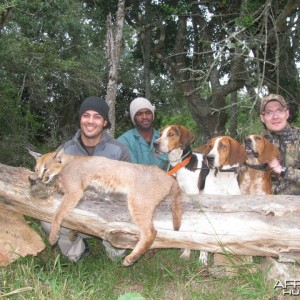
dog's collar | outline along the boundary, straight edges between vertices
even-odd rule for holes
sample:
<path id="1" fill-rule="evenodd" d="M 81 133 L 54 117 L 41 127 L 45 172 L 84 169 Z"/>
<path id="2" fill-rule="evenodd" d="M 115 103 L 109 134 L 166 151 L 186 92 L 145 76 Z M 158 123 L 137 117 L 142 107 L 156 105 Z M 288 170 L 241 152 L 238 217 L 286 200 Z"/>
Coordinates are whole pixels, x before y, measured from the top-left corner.
<path id="1" fill-rule="evenodd" d="M 245 163 L 245 165 L 251 168 L 256 170 L 265 171 L 270 170 L 266 167 L 268 167 L 268 163 L 261 164 L 257 165 L 253 165 L 251 164 Z"/>
<path id="2" fill-rule="evenodd" d="M 237 172 L 239 169 L 239 167 L 234 167 L 227 169 L 223 169 L 221 168 L 217 169 L 218 171 L 223 172 Z"/>
<path id="3" fill-rule="evenodd" d="M 192 157 L 193 156 L 189 156 L 182 161 L 175 165 L 172 169 L 168 171 L 168 175 L 172 175 L 182 168 L 186 166 L 190 161 Z"/>

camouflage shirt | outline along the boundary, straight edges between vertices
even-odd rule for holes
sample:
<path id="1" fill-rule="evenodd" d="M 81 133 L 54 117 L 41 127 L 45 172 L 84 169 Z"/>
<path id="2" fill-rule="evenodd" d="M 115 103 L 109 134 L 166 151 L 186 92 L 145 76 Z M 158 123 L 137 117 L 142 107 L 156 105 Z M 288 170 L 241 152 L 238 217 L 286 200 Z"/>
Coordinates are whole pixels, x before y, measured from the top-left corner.
<path id="1" fill-rule="evenodd" d="M 282 166 L 287 168 L 284 176 L 276 175 L 272 176 L 273 186 L 273 193 L 275 194 L 296 195 L 300 195 L 300 128 L 292 127 L 289 124 L 282 133 L 270 132 L 271 131 L 266 132 L 264 136 L 270 140 L 274 144 L 279 147 L 280 152 L 281 156 L 279 160 Z"/>

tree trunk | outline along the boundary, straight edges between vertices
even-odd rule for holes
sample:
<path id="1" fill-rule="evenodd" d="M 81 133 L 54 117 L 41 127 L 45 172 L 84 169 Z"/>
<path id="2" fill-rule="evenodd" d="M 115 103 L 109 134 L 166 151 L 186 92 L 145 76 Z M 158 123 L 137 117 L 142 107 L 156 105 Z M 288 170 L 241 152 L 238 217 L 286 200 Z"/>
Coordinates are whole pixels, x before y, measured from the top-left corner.
<path id="1" fill-rule="evenodd" d="M 109 63 L 109 76 L 108 80 L 106 100 L 108 104 L 110 112 L 109 111 L 109 116 L 111 123 L 111 127 L 110 132 L 112 136 L 114 136 L 115 130 L 115 106 L 117 93 L 118 75 L 118 71 L 121 53 L 122 45 L 123 31 L 125 11 L 125 0 L 118 0 L 118 8 L 116 16 L 116 27 L 114 31 L 111 18 L 110 12 L 107 18 L 107 32 L 106 49 L 106 53 Z"/>
<path id="2" fill-rule="evenodd" d="M 154 225 L 158 232 L 154 243 L 151 248 L 180 248 L 199 249 L 217 253 L 230 252 L 240 255 L 288 257 L 300 262 L 300 200 L 298 196 L 224 196 L 202 195 L 183 195 L 183 206 L 184 210 L 181 229 L 177 232 L 173 231 L 170 204 L 168 199 L 162 203 L 155 213 Z M 139 232 L 132 220 L 127 208 L 126 197 L 120 194 L 112 194 L 96 193 L 94 188 L 90 187 L 77 207 L 71 211 L 64 221 L 63 225 L 91 235 L 100 237 L 110 241 L 115 247 L 133 249 L 139 237 Z M 46 221 L 50 221 L 55 210 L 61 202 L 62 196 L 55 191 L 55 187 L 38 184 L 31 187 L 27 176 L 34 174 L 25 168 L 16 168 L 0 164 L 0 208 L 16 212 Z"/>

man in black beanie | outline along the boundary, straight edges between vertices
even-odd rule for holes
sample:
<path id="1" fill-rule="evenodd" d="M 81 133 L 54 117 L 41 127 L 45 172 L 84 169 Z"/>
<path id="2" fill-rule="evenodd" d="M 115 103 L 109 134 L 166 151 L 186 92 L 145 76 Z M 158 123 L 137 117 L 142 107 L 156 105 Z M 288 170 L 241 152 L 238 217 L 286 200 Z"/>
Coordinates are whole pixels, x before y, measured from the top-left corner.
<path id="1" fill-rule="evenodd" d="M 83 101 L 80 107 L 79 114 L 80 119 L 82 115 L 82 114 L 89 110 L 95 111 L 96 112 L 102 116 L 107 122 L 107 124 L 105 128 L 109 128 L 111 124 L 110 125 L 109 118 L 109 108 L 106 102 L 102 97 L 90 96 Z"/>
<path id="2" fill-rule="evenodd" d="M 102 156 L 110 159 L 131 162 L 130 154 L 126 146 L 109 135 L 105 129 L 109 128 L 111 124 L 109 120 L 109 108 L 105 100 L 101 97 L 92 96 L 85 99 L 82 103 L 79 110 L 80 128 L 72 139 L 68 141 L 64 144 L 64 152 L 69 155 Z M 77 261 L 85 255 L 89 253 L 89 247 L 86 238 L 92 238 L 81 233 L 80 232 L 74 242 L 69 239 L 69 229 L 61 227 L 60 236 L 58 241 L 58 245 L 63 255 L 72 261 Z M 125 250 L 112 247 L 107 241 L 102 241 L 111 259 L 117 259 L 123 255 Z M 49 235 L 50 229 L 50 224 L 45 222 L 41 222 L 43 228 Z"/>

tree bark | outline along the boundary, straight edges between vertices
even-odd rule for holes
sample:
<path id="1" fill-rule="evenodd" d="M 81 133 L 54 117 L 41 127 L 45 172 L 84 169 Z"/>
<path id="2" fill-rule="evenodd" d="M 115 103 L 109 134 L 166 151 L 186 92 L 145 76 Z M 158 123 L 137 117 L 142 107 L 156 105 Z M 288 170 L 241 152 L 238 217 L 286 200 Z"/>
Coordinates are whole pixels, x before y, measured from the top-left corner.
<path id="1" fill-rule="evenodd" d="M 158 232 L 154 243 L 151 248 L 184 248 L 205 250 L 211 252 L 225 253 L 224 251 L 239 255 L 268 256 L 276 257 L 285 256 L 300 262 L 300 200 L 298 196 L 277 196 L 273 195 L 263 196 L 225 196 L 203 195 L 183 195 L 183 212 L 182 226 L 178 232 L 173 231 L 170 202 L 168 198 L 157 209 L 154 218 L 154 225 Z M 63 226 L 75 229 L 82 232 L 108 240 L 116 247 L 132 249 L 135 245 L 139 237 L 139 232 L 131 217 L 127 208 L 126 197 L 120 194 L 105 194 L 96 190 L 92 185 L 86 191 L 77 208 L 73 209 L 63 222 Z M 27 177 L 34 173 L 24 168 L 16 168 L 0 164 L 0 208 L 13 211 L 39 219 L 50 222 L 54 212 L 62 200 L 62 195 L 57 193 L 54 186 L 46 186 L 42 184 L 38 184 L 31 187 Z"/>
<path id="2" fill-rule="evenodd" d="M 118 0 L 118 9 L 116 15 L 116 25 L 115 30 L 113 27 L 111 13 L 108 14 L 107 19 L 107 32 L 106 49 L 106 53 L 109 63 L 109 75 L 108 79 L 106 100 L 108 104 L 109 108 L 109 116 L 111 123 L 110 133 L 114 137 L 115 129 L 115 106 L 117 94 L 117 88 L 119 72 L 119 68 L 121 53 L 122 45 L 123 33 L 125 10 L 125 0 Z"/>

